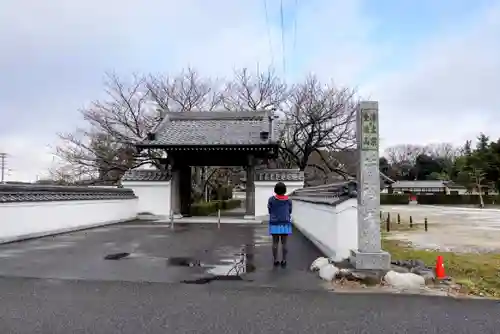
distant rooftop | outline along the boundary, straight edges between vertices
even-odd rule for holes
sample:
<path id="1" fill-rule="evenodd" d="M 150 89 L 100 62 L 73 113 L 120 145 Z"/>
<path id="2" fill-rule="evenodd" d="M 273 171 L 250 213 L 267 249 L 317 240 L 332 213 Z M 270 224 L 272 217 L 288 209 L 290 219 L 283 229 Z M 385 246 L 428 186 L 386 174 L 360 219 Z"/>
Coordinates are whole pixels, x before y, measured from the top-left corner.
<path id="1" fill-rule="evenodd" d="M 434 180 L 417 180 L 413 181 L 397 181 L 391 185 L 394 188 L 442 188 L 446 187 L 446 181 Z"/>
<path id="2" fill-rule="evenodd" d="M 165 117 L 153 132 L 153 136 L 138 145 L 151 146 L 181 146 L 214 145 L 267 145 L 272 143 L 270 131 L 270 118 L 272 114 L 266 111 L 234 112 L 225 111 L 221 112 L 169 112 L 165 114 Z M 266 132 L 270 135 L 266 138 L 261 137 L 261 132 Z"/>

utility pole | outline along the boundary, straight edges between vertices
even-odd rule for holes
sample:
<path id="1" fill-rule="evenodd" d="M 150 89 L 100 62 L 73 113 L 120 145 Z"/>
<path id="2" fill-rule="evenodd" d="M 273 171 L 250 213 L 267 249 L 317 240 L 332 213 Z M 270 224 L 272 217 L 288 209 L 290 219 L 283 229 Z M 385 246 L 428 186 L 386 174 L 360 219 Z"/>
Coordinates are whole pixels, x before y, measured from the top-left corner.
<path id="1" fill-rule="evenodd" d="M 7 154 L 5 153 L 0 153 L 0 160 L 1 178 L 0 183 L 3 184 L 5 183 L 5 176 L 6 162 L 6 158 Z"/>

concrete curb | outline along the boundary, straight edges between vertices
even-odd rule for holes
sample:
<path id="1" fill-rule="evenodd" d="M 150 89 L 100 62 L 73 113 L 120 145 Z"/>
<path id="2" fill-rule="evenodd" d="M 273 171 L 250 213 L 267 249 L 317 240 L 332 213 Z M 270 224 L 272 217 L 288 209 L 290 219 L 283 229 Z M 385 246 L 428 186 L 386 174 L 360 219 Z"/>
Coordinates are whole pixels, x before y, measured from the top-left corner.
<path id="1" fill-rule="evenodd" d="M 258 220 L 245 219 L 233 218 L 221 218 L 220 224 L 230 224 L 253 225 L 259 225 L 263 223 L 262 221 Z M 181 218 L 174 220 L 174 225 L 177 224 L 216 224 L 218 223 L 217 219 L 201 219 Z M 158 220 L 154 223 L 161 224 L 170 224 L 170 220 Z M 204 218 L 206 217 L 201 217 Z"/>
<path id="2" fill-rule="evenodd" d="M 429 297 L 444 298 L 451 298 L 459 300 L 485 300 L 498 301 L 498 298 L 488 297 L 484 297 L 471 295 L 448 293 L 450 292 L 431 289 L 407 290 L 399 290 L 394 288 L 386 287 L 374 287 L 358 288 L 350 289 L 348 288 L 344 289 L 340 289 L 335 287 L 331 287 L 325 286 L 325 289 L 329 292 L 339 294 L 347 294 L 370 295 L 392 295 Z"/>

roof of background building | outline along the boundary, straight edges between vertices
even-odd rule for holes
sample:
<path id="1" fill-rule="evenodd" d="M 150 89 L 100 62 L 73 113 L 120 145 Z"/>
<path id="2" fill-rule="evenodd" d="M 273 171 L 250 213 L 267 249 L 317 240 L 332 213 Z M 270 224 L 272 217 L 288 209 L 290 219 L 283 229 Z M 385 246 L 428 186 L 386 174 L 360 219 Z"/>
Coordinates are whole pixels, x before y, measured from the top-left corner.
<path id="1" fill-rule="evenodd" d="M 267 145 L 272 143 L 271 138 L 271 133 L 267 139 L 261 139 L 261 132 L 269 132 L 269 118 L 273 115 L 268 111 L 235 112 L 213 112 L 209 111 L 207 112 L 167 112 L 163 120 L 156 128 L 153 133 L 155 137 L 154 140 L 146 140 L 139 144 L 144 145 L 186 146 L 191 145 L 195 146 L 200 145 Z M 276 128 L 278 122 L 274 122 Z"/>
<path id="2" fill-rule="evenodd" d="M 445 181 L 435 180 L 417 180 L 413 181 L 397 181 L 391 185 L 394 188 L 442 188 L 446 187 L 446 183 Z"/>

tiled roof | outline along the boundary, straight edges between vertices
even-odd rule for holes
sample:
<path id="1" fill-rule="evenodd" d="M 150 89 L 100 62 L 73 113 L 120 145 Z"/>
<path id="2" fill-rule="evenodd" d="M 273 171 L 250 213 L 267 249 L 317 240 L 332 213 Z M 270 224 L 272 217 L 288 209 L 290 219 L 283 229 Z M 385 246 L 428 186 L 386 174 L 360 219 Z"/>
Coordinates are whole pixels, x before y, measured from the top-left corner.
<path id="1" fill-rule="evenodd" d="M 261 139 L 261 131 L 269 132 L 269 117 L 272 115 L 266 111 L 261 112 L 167 112 L 164 119 L 154 131 L 155 140 L 146 140 L 139 145 L 168 145 L 172 146 L 177 145 L 262 145 L 271 143 L 271 138 L 270 133 L 268 139 Z"/>
<path id="2" fill-rule="evenodd" d="M 391 185 L 394 188 L 443 188 L 445 187 L 445 183 L 444 181 L 434 180 L 422 180 L 410 181 L 406 181 L 402 180 L 404 181 L 397 181 Z"/>
<path id="3" fill-rule="evenodd" d="M 157 181 L 170 181 L 170 176 L 168 172 L 155 169 L 136 169 L 134 170 L 128 170 L 123 176 L 121 180 L 125 182 L 129 181 L 142 181 L 146 182 Z"/>
<path id="4" fill-rule="evenodd" d="M 272 181 L 276 182 L 283 181 L 304 181 L 304 173 L 297 169 L 296 170 L 292 169 L 263 169 L 255 171 L 255 181 Z"/>
<path id="5" fill-rule="evenodd" d="M 307 187 L 295 190 L 291 195 L 291 199 L 314 203 L 332 205 L 337 205 L 351 198 L 357 198 L 357 181 L 340 181 L 331 184 L 312 187 Z"/>
<path id="6" fill-rule="evenodd" d="M 447 181 L 443 183 L 449 188 L 452 189 L 466 189 L 466 187 L 460 184 L 455 183 L 451 181 Z"/>
<path id="7" fill-rule="evenodd" d="M 117 188 L 104 188 L 79 186 L 56 186 L 34 185 L 0 185 L 0 203 L 25 202 L 69 201 L 94 200 L 128 199 L 132 199 L 136 197 L 131 189 Z"/>

